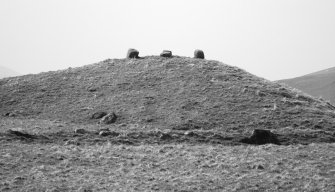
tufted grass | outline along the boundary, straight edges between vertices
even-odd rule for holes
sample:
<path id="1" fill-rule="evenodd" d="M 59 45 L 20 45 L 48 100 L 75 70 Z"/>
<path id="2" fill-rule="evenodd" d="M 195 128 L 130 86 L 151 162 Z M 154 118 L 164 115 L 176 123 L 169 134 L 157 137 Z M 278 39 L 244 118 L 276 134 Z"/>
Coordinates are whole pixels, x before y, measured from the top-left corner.
<path id="1" fill-rule="evenodd" d="M 163 145 L 145 145 L 137 146 L 104 144 L 83 146 L 69 145 L 57 145 L 23 144 L 18 142 L 8 143 L 1 143 L 0 154 L 0 191 L 7 191 L 332 191 L 335 187 L 335 144 L 317 144 L 286 146 L 267 145 L 257 146 L 187 145 L 183 144 Z"/>

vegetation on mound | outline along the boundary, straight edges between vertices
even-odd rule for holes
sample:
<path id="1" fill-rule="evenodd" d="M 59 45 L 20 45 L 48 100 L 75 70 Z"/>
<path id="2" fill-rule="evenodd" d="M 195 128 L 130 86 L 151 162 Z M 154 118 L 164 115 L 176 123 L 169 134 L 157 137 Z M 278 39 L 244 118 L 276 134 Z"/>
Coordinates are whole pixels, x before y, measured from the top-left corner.
<path id="1" fill-rule="evenodd" d="M 138 59 L 109 59 L 99 63 L 78 68 L 10 78 L 0 79 L 0 180 L 0 191 L 213 191 L 330 191 L 335 188 L 334 175 L 335 107 L 328 103 L 314 98 L 281 85 L 254 76 L 240 69 L 215 61 L 177 57 L 167 58 L 152 56 Z M 274 142 L 282 145 L 246 146 L 257 141 L 257 134 L 250 136 L 255 128 L 260 133 L 268 135 Z M 108 114 L 110 118 L 100 119 Z M 265 131 L 260 129 L 268 129 L 272 132 Z"/>
<path id="2" fill-rule="evenodd" d="M 332 136 L 335 125 L 335 107 L 326 102 L 321 101 L 281 85 L 257 77 L 240 69 L 216 61 L 179 57 L 166 58 L 154 56 L 137 59 L 109 59 L 99 63 L 78 68 L 10 78 L 0 80 L 0 107 L 3 116 L 16 116 L 16 118 L 28 118 L 40 120 L 53 120 L 57 119 L 63 122 L 70 122 L 78 125 L 97 124 L 97 120 L 91 118 L 92 114 L 99 112 L 115 113 L 118 117 L 115 123 L 111 125 L 98 125 L 116 129 L 127 129 L 131 125 L 137 125 L 137 129 L 169 131 L 205 130 L 214 132 L 248 134 L 255 129 L 261 129 L 280 130 L 289 127 L 299 130 L 328 131 Z"/>

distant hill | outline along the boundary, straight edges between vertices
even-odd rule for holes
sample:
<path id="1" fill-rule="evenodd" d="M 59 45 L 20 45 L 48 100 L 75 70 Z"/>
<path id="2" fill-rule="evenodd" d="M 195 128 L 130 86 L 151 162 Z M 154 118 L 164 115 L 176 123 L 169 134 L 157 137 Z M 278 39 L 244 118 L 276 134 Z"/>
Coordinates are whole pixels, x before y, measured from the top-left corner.
<path id="1" fill-rule="evenodd" d="M 0 67 L 0 78 L 10 77 L 17 76 L 20 74 L 8 68 L 1 66 Z"/>
<path id="2" fill-rule="evenodd" d="M 5 117 L 14 112 L 16 117 L 43 120 L 54 120 L 73 123 L 80 125 L 92 125 L 96 126 L 98 121 L 90 118 L 95 112 L 114 112 L 118 117 L 116 122 L 111 125 L 102 125 L 117 131 L 133 130 L 137 132 L 144 131 L 167 131 L 171 130 L 180 131 L 203 131 L 218 132 L 224 134 L 242 134 L 249 133 L 255 129 L 268 129 L 294 137 L 294 141 L 304 142 L 309 134 L 313 135 L 309 138 L 316 139 L 327 134 L 332 138 L 335 122 L 334 106 L 277 83 L 271 82 L 253 75 L 239 68 L 227 65 L 217 61 L 197 59 L 182 57 L 165 58 L 157 56 L 149 56 L 139 59 L 109 59 L 98 63 L 77 68 L 9 78 L 0 80 L 0 108 Z"/>
<path id="3" fill-rule="evenodd" d="M 335 67 L 320 71 L 299 77 L 295 78 L 282 80 L 278 81 L 279 82 L 284 83 L 294 88 L 298 89 L 316 97 L 321 97 L 326 100 L 328 100 L 332 103 L 335 104 Z"/>

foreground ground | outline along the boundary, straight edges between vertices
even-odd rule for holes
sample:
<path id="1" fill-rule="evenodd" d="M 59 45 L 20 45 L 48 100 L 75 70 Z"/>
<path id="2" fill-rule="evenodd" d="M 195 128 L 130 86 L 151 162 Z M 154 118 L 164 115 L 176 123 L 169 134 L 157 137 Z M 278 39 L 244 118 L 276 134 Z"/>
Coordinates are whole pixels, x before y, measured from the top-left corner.
<path id="1" fill-rule="evenodd" d="M 138 146 L 102 144 L 92 146 L 24 144 L 19 142 L 7 143 L 2 142 L 0 154 L 0 191 L 147 191 L 255 191 L 332 191 L 335 187 L 335 144 L 318 144 L 287 146 L 264 145 L 260 146 L 182 145 L 144 145 Z"/>
<path id="2" fill-rule="evenodd" d="M 216 144 L 212 142 L 197 142 L 197 140 L 184 139 L 168 142 L 141 142 L 130 137 L 117 140 L 111 137 L 101 137 L 97 135 L 89 137 L 74 135 L 72 131 L 64 132 L 65 128 L 70 130 L 74 128 L 69 124 L 64 125 L 60 122 L 35 121 L 35 127 L 32 120 L 0 119 L 0 191 L 139 191 L 328 191 L 332 191 L 335 187 L 335 143 L 311 143 L 307 145 L 296 144 L 292 145 L 270 145 L 255 146 L 238 143 L 229 146 L 225 144 Z M 59 138 L 63 137 L 64 139 L 50 140 L 22 138 L 8 134 L 8 128 L 19 127 L 35 135 L 50 137 L 52 132 L 60 131 Z M 71 137 L 64 137 L 68 133 Z M 126 130 L 129 134 L 132 130 Z"/>

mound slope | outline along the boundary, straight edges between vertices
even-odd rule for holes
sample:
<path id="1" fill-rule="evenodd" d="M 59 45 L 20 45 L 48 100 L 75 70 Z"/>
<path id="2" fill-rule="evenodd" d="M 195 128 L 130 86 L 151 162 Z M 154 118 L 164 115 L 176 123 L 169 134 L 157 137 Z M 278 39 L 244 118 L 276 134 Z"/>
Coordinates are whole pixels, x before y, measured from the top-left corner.
<path id="1" fill-rule="evenodd" d="M 253 75 L 241 69 L 224 64 L 220 62 L 182 57 L 164 58 L 156 56 L 149 56 L 139 59 L 109 59 L 92 65 L 64 70 L 10 78 L 0 80 L 0 107 L 2 115 L 15 114 L 15 118 L 24 119 L 55 120 L 73 123 L 77 125 L 97 125 L 97 120 L 89 119 L 93 113 L 101 111 L 114 112 L 118 117 L 116 123 L 109 125 L 101 125 L 117 130 L 133 127 L 140 131 L 161 130 L 188 131 L 186 130 L 211 131 L 225 133 L 249 133 L 254 129 L 271 129 L 278 133 L 308 135 L 315 137 L 326 134 L 334 141 L 335 113 L 335 107 L 326 102 L 318 100 L 277 83 L 271 82 Z"/>
<path id="2" fill-rule="evenodd" d="M 282 80 L 278 81 L 279 82 L 284 83 L 290 86 L 298 89 L 303 91 L 316 97 L 321 97 L 325 99 L 330 101 L 333 104 L 335 104 L 335 71 L 335 67 L 320 71 L 310 74 L 295 78 Z"/>

